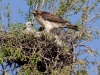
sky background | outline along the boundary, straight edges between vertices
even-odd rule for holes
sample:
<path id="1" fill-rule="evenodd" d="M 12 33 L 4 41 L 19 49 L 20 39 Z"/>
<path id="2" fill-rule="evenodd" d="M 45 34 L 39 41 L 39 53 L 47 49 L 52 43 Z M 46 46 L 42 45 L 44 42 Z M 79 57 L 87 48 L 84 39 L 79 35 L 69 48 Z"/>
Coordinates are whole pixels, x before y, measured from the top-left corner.
<path id="1" fill-rule="evenodd" d="M 12 23 L 16 22 L 16 21 L 24 24 L 26 21 L 23 17 L 22 18 L 20 14 L 18 14 L 18 10 L 20 9 L 25 13 L 29 12 L 28 11 L 28 6 L 27 6 L 25 1 L 21 0 L 2 0 L 2 2 L 0 2 L 0 7 L 3 7 L 1 11 L 0 10 L 0 14 L 4 15 L 5 10 L 4 6 L 8 4 L 9 3 L 10 3 L 11 11 L 12 11 L 11 14 L 11 19 L 12 21 L 11 20 Z M 99 54 L 100 52 L 100 39 L 95 39 L 97 40 L 94 40 L 90 42 L 86 43 L 88 45 L 94 49 L 98 49 Z M 100 29 L 100 18 L 98 21 L 95 21 L 97 22 L 92 25 L 95 29 L 96 28 Z M 6 26 L 7 24 L 7 20 L 3 15 L 2 17 L 5 24 Z M 90 75 L 95 75 L 90 69 L 89 71 Z M 75 21 L 75 19 L 77 19 L 77 15 L 76 18 L 72 18 L 71 17 L 71 21 Z M 90 60 L 94 60 L 92 56 L 91 58 L 90 55 L 88 59 Z M 83 57 L 87 56 L 87 53 L 86 55 L 80 56 L 80 58 L 85 58 Z M 100 57 L 98 55 L 97 59 L 100 61 Z M 98 5 L 98 7 L 99 7 L 99 6 Z"/>

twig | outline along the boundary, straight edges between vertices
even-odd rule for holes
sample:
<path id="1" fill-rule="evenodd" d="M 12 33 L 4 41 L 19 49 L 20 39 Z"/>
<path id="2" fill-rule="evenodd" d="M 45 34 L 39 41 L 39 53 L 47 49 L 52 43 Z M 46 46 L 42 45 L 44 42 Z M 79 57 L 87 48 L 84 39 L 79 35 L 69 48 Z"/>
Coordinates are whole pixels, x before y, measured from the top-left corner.
<path id="1" fill-rule="evenodd" d="M 87 64 L 85 65 L 88 66 L 93 72 L 97 74 L 97 69 L 95 69 L 91 67 Z"/>
<path id="2" fill-rule="evenodd" d="M 42 0 L 42 3 L 40 8 L 41 10 L 44 5 L 44 0 Z"/>
<path id="3" fill-rule="evenodd" d="M 38 2 L 35 6 L 35 8 L 36 10 L 38 6 Z"/>
<path id="4" fill-rule="evenodd" d="M 84 45 L 78 45 L 81 46 L 85 47 L 91 51 L 91 52 L 90 56 L 91 54 L 94 58 L 98 66 L 99 64 L 99 63 L 96 58 L 94 54 L 92 49 L 91 48 Z M 86 51 L 89 53 L 89 51 L 87 49 Z"/>
<path id="5" fill-rule="evenodd" d="M 51 60 L 45 57 L 40 54 L 41 57 L 49 61 Z"/>

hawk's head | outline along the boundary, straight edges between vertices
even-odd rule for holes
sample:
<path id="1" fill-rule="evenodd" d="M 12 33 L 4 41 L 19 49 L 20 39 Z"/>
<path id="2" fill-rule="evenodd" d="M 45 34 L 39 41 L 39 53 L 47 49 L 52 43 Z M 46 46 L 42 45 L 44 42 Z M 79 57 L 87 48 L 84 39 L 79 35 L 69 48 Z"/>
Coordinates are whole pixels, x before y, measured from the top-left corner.
<path id="1" fill-rule="evenodd" d="M 26 22 L 26 29 L 27 27 L 30 28 L 31 26 L 31 22 Z"/>
<path id="2" fill-rule="evenodd" d="M 40 10 L 34 10 L 33 12 L 34 16 L 39 15 L 43 12 Z"/>

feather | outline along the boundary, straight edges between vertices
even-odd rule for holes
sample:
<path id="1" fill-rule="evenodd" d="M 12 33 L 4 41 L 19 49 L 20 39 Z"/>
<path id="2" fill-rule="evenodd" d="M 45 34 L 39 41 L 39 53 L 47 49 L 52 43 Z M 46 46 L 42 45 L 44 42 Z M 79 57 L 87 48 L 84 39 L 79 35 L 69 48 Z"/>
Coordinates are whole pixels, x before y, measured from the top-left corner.
<path id="1" fill-rule="evenodd" d="M 49 21 L 61 23 L 68 23 L 68 22 L 64 20 L 60 17 L 56 15 L 52 14 L 48 12 L 42 12 L 42 14 L 41 14 L 44 19 Z"/>
<path id="2" fill-rule="evenodd" d="M 54 14 L 51 14 L 51 13 L 39 10 L 35 10 L 34 12 L 33 10 L 33 13 L 38 23 L 44 28 L 46 32 L 50 32 L 52 30 L 56 28 L 66 28 L 73 29 L 77 31 L 78 30 L 78 26 L 73 25 L 69 23 L 69 22 L 64 20 L 60 17 Z"/>

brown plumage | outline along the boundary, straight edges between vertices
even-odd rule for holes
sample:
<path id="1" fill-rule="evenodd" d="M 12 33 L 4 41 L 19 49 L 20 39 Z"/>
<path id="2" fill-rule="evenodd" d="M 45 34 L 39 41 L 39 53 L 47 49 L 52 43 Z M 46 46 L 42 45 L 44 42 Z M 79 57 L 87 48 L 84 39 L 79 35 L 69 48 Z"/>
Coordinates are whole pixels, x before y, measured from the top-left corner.
<path id="1" fill-rule="evenodd" d="M 66 23 L 68 21 L 63 20 L 62 18 L 57 16 L 53 14 L 51 14 L 47 12 L 42 12 L 42 17 L 46 20 L 48 20 L 54 22 L 62 23 Z"/>
<path id="2" fill-rule="evenodd" d="M 50 32 L 52 29 L 57 28 L 66 28 L 73 29 L 77 31 L 78 30 L 78 26 L 75 26 L 71 24 L 67 21 L 64 20 L 60 17 L 56 15 L 52 14 L 48 12 L 43 11 L 43 12 L 40 10 L 36 10 L 34 11 L 33 12 L 34 16 L 38 22 L 43 28 L 44 26 L 44 29 L 48 32 Z"/>

